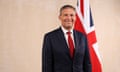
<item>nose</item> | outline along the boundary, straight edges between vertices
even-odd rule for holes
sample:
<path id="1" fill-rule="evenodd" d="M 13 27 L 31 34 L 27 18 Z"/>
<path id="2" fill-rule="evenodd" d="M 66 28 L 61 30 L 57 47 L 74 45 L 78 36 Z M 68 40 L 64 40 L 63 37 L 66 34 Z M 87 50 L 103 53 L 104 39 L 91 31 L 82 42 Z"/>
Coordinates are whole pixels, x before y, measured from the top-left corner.
<path id="1" fill-rule="evenodd" d="M 71 19 L 73 18 L 69 15 L 68 14 L 67 19 Z"/>

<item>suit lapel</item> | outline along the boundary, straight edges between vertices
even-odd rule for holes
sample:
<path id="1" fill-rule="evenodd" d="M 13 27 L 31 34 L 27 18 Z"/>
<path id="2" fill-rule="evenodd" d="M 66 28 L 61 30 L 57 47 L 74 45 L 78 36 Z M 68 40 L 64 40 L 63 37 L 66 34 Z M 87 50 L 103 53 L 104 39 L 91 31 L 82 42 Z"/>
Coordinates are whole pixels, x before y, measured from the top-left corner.
<path id="1" fill-rule="evenodd" d="M 79 47 L 78 48 L 79 44 L 79 39 L 77 38 L 79 38 L 76 31 L 74 30 L 73 29 L 74 40 L 75 44 L 74 42 L 75 46 L 74 55 L 74 59 L 77 54 L 76 53 Z"/>
<path id="2" fill-rule="evenodd" d="M 78 39 L 79 41 L 77 34 L 75 30 L 73 30 L 74 40 L 75 44 L 74 42 L 75 45 L 75 51 L 76 49 L 77 47 L 78 49 L 77 45 L 78 47 Z"/>
<path id="3" fill-rule="evenodd" d="M 60 45 L 63 45 L 61 46 L 62 50 L 64 50 L 69 57 L 70 58 L 71 58 L 69 48 L 67 43 L 63 32 L 61 28 L 59 28 L 58 32 L 59 30 L 58 34 L 57 34 L 59 39 Z"/>

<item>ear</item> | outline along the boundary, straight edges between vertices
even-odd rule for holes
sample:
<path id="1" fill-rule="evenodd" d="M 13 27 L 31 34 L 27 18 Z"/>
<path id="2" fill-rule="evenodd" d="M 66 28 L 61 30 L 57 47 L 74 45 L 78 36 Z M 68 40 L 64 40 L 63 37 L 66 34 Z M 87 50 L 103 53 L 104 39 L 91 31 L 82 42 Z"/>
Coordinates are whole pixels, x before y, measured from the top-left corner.
<path id="1" fill-rule="evenodd" d="M 61 16 L 59 15 L 58 17 L 60 21 L 61 17 Z"/>

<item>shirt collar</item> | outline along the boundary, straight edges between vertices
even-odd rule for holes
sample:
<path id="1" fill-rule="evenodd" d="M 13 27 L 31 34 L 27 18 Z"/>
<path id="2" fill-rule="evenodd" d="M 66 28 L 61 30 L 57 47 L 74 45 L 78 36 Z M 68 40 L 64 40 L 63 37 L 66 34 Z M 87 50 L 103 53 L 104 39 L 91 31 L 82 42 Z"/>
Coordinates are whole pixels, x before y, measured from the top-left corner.
<path id="1" fill-rule="evenodd" d="M 61 28 L 65 35 L 67 32 L 69 31 L 67 30 L 66 30 L 62 25 Z M 73 29 L 72 29 L 70 31 L 73 35 Z"/>

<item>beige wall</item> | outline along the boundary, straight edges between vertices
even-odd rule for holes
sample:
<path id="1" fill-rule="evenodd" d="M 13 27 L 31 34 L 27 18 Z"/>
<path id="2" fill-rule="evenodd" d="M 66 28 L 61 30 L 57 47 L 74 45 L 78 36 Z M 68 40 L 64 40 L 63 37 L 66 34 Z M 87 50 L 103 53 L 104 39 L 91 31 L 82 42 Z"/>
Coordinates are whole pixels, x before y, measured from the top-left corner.
<path id="1" fill-rule="evenodd" d="M 57 19 L 58 13 L 59 15 L 58 11 L 61 6 L 65 4 L 71 4 L 75 6 L 76 6 L 76 1 L 78 0 L 0 0 L 0 72 L 41 72 L 41 56 L 42 42 L 44 33 L 45 33 L 54 29 L 58 27 L 60 24 L 59 20 Z M 120 48 L 120 22 L 120 0 L 90 0 L 93 16 L 96 29 L 96 32 L 99 45 L 99 50 L 101 57 L 103 65 L 103 72 L 120 72 L 119 68 L 120 66 L 120 56 L 119 52 Z"/>

